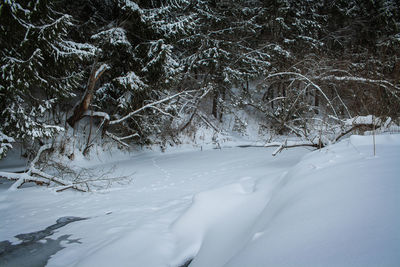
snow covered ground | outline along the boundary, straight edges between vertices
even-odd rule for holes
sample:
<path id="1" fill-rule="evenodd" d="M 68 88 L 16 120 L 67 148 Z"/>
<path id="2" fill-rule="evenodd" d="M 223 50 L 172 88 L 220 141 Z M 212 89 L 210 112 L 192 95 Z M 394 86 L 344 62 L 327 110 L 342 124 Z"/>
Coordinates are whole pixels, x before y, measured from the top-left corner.
<path id="1" fill-rule="evenodd" d="M 115 165 L 115 175 L 128 175 L 134 173 L 131 185 L 94 193 L 63 192 L 57 193 L 45 188 L 31 187 L 16 191 L 7 191 L 8 183 L 0 185 L 0 241 L 8 240 L 15 244 L 22 242 L 13 236 L 42 230 L 55 223 L 60 217 L 73 216 L 88 219 L 75 221 L 56 229 L 55 233 L 40 241 L 44 243 L 58 240 L 64 248 L 52 255 L 46 266 L 178 266 L 194 257 L 190 266 L 210 267 L 215 266 L 400 266 L 400 135 L 381 135 L 376 138 L 377 154 L 373 157 L 372 136 L 354 136 L 335 145 L 313 152 L 303 148 L 285 150 L 276 157 L 270 156 L 275 148 L 225 148 L 213 150 L 172 151 L 165 153 L 147 152 L 115 157 L 104 155 L 92 165 L 105 170 Z"/>

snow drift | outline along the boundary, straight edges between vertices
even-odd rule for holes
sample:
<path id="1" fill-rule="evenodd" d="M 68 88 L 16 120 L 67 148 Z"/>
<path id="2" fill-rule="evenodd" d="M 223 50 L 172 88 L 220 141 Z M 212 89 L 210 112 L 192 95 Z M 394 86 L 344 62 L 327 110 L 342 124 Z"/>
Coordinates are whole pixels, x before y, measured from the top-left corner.
<path id="1" fill-rule="evenodd" d="M 114 166 L 116 176 L 135 171 L 134 182 L 123 187 L 90 193 L 68 192 L 59 193 L 43 188 L 27 187 L 17 191 L 7 190 L 8 183 L 0 184 L 0 241 L 7 240 L 15 246 L 19 241 L 13 237 L 23 233 L 31 233 L 47 227 L 60 217 L 71 216 L 88 218 L 60 228 L 50 237 L 54 241 L 66 235 L 79 242 L 60 241 L 63 249 L 55 251 L 46 266 L 138 266 L 155 267 L 164 266 L 177 267 L 192 259 L 190 267 L 253 266 L 400 266 L 400 215 L 398 211 L 400 200 L 400 135 L 376 135 L 376 157 L 374 151 L 372 136 L 354 136 L 318 151 L 309 153 L 303 148 L 286 149 L 276 157 L 270 156 L 274 148 L 224 148 L 215 150 L 207 149 L 194 151 L 146 152 L 99 160 L 99 168 Z"/>
<path id="2" fill-rule="evenodd" d="M 223 213 L 224 218 L 218 224 L 210 223 L 209 228 L 199 240 L 203 240 L 202 246 L 197 243 L 198 253 L 190 266 L 359 266 L 398 266 L 400 262 L 400 214 L 397 207 L 400 202 L 400 156 L 400 135 L 386 135 L 377 137 L 377 156 L 373 156 L 372 136 L 354 136 L 337 144 L 307 155 L 285 175 L 279 181 L 272 190 L 264 191 L 268 197 L 253 199 L 257 193 L 268 188 L 271 184 L 258 183 L 258 189 L 251 194 L 237 196 L 236 201 L 247 202 L 248 205 L 237 205 L 232 213 Z M 203 212 L 206 219 L 198 218 L 201 213 L 201 205 L 195 200 L 193 207 L 176 224 L 192 225 L 194 231 L 201 220 L 207 221 L 220 202 L 231 201 L 222 192 L 212 195 L 205 201 L 203 192 L 197 199 L 207 205 L 208 212 Z M 263 210 L 255 217 L 260 207 L 260 202 L 264 203 Z M 237 224 L 247 220 L 247 228 Z M 189 215 L 194 222 L 187 223 Z M 241 229 L 242 231 L 229 231 L 229 229 Z M 248 233 L 243 235 L 243 228 Z"/>

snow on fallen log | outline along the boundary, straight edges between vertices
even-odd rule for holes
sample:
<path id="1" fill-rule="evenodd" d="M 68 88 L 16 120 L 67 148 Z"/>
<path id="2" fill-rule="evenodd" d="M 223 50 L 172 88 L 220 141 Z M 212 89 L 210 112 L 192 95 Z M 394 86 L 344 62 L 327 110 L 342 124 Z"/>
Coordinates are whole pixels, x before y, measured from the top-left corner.
<path id="1" fill-rule="evenodd" d="M 351 126 L 363 124 L 366 125 L 368 124 L 373 125 L 380 125 L 382 124 L 382 120 L 379 118 L 374 117 L 373 115 L 369 115 L 365 116 L 359 116 L 345 120 L 344 123 L 347 126 Z"/>
<path id="2" fill-rule="evenodd" d="M 333 116 L 329 116 L 329 120 L 324 120 L 316 118 L 305 120 L 305 124 L 304 129 L 295 125 L 285 124 L 285 127 L 298 136 L 298 140 L 294 141 L 276 142 L 270 142 L 264 145 L 264 147 L 278 147 L 273 153 L 273 156 L 279 154 L 283 149 L 288 148 L 301 147 L 299 146 L 313 147 L 319 149 L 337 142 L 351 134 L 370 134 L 375 135 L 377 130 L 381 133 L 389 131 L 395 127 L 399 128 L 393 123 L 391 118 L 379 117 L 372 115 L 368 115 L 364 116 L 358 116 L 347 119 L 340 119 Z"/>
<path id="3" fill-rule="evenodd" d="M 17 182 L 14 182 L 12 186 L 7 190 L 12 191 L 13 191 L 19 188 L 25 183 L 33 182 L 39 185 L 49 185 L 49 183 L 48 179 L 43 178 L 39 177 L 34 177 L 30 175 L 27 173 L 18 173 L 0 172 L 0 177 L 4 178 L 8 180 L 14 180 Z"/>
<path id="4" fill-rule="evenodd" d="M 302 147 L 306 146 L 307 147 L 313 147 L 318 148 L 322 145 L 320 144 L 315 144 L 311 142 L 295 141 L 288 141 L 288 140 L 282 143 L 280 142 L 271 142 L 264 145 L 264 147 L 277 147 L 277 148 L 272 154 L 272 156 L 276 156 L 278 154 L 283 150 L 287 148 Z"/>
<path id="5" fill-rule="evenodd" d="M 12 191 L 20 188 L 23 184 L 32 182 L 38 185 L 44 185 L 49 186 L 51 182 L 55 183 L 68 188 L 72 188 L 76 190 L 84 192 L 89 191 L 82 188 L 82 187 L 54 176 L 44 172 L 41 170 L 36 168 L 36 164 L 37 164 L 42 154 L 46 151 L 52 149 L 52 144 L 47 144 L 42 146 L 39 150 L 37 154 L 30 164 L 29 168 L 25 173 L 0 172 L 0 177 L 9 180 L 15 181 L 12 186 L 7 190 Z"/>

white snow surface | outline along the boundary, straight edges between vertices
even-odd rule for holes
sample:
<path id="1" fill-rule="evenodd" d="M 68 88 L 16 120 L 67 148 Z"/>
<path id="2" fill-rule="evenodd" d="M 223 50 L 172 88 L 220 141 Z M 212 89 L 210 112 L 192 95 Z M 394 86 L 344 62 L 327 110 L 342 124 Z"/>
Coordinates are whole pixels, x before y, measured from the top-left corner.
<path id="1" fill-rule="evenodd" d="M 15 235 L 41 230 L 55 223 L 57 219 L 67 216 L 86 217 L 90 219 L 71 223 L 59 229 L 51 238 L 55 239 L 63 235 L 71 235 L 70 239 L 79 239 L 80 243 L 63 241 L 64 248 L 51 257 L 47 266 L 179 266 L 187 260 L 194 258 L 190 266 L 212 267 L 219 266 L 400 266 L 400 215 L 398 207 L 400 202 L 400 135 L 376 135 L 376 156 L 373 155 L 372 136 L 352 136 L 339 143 L 314 152 L 301 148 L 285 150 L 276 157 L 270 156 L 275 148 L 229 148 L 202 150 L 172 150 L 165 153 L 147 151 L 128 155 L 112 156 L 105 153 L 90 162 L 80 159 L 82 165 L 101 168 L 115 167 L 115 175 L 127 175 L 133 173 L 133 182 L 128 186 L 112 188 L 102 192 L 84 193 L 69 191 L 58 193 L 42 187 L 28 187 L 15 191 L 7 191 L 7 184 L 0 184 L 0 241 L 7 240 L 17 243 Z"/>

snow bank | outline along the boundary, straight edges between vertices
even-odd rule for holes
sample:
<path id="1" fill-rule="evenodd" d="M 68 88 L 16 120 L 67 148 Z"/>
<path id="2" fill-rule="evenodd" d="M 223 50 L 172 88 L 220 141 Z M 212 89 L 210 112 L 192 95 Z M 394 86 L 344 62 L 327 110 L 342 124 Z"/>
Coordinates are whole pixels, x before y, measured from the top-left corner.
<path id="1" fill-rule="evenodd" d="M 267 194 L 260 193 L 256 194 L 253 193 L 255 184 L 252 179 L 243 179 L 241 183 L 237 183 L 201 193 L 195 196 L 191 208 L 172 226 L 172 231 L 175 235 L 178 241 L 176 249 L 179 254 L 171 266 L 177 266 L 197 255 L 191 266 L 220 266 L 224 263 L 223 259 L 232 256 L 242 245 L 240 237 L 245 236 L 254 218 L 261 212 L 266 200 L 264 199 Z M 223 253 L 224 255 L 215 256 L 213 251 L 217 251 Z M 237 210 L 241 211 L 240 217 L 237 217 Z M 234 216 L 236 220 L 231 220 Z M 252 207 L 250 210 L 246 207 Z M 203 253 L 206 257 L 202 257 Z"/>
<path id="2" fill-rule="evenodd" d="M 372 136 L 354 136 L 339 143 L 306 155 L 303 159 L 285 174 L 273 180 L 244 181 L 201 193 L 194 197 L 192 205 L 173 225 L 172 231 L 177 239 L 176 249 L 177 253 L 171 266 L 177 266 L 194 257 L 190 267 L 239 266 L 397 266 L 400 262 L 400 215 L 397 207 L 400 202 L 399 158 L 400 154 L 400 135 L 376 135 L 377 156 L 373 157 L 373 143 Z"/>
<path id="3" fill-rule="evenodd" d="M 190 267 L 248 266 L 398 266 L 400 262 L 400 215 L 398 211 L 400 200 L 400 135 L 377 135 L 375 157 L 372 136 L 354 136 L 319 151 L 308 153 L 304 148 L 288 149 L 275 158 L 270 155 L 274 148 L 226 148 L 211 150 L 184 151 L 180 150 L 163 153 L 147 151 L 131 154 L 109 155 L 101 152 L 90 162 L 83 158 L 77 160 L 82 166 L 105 169 L 115 165 L 114 176 L 134 172 L 134 179 L 132 183 L 123 187 L 87 194 L 65 191 L 59 194 L 41 187 L 29 187 L 13 192 L 4 190 L 9 184 L 0 184 L 0 217 L 3 223 L 0 228 L 0 241 L 21 242 L 13 236 L 45 229 L 61 217 L 71 216 L 88 218 L 57 229 L 52 238 L 56 240 L 66 235 L 79 242 L 61 242 L 64 248 L 51 257 L 47 266 L 167 266 L 176 267 L 194 257 Z"/>
<path id="4" fill-rule="evenodd" d="M 373 157 L 372 136 L 354 136 L 336 145 L 309 154 L 288 173 L 284 179 L 281 187 L 265 208 L 252 229 L 251 238 L 240 253 L 230 259 L 226 266 L 398 266 L 400 262 L 400 214 L 397 207 L 400 202 L 400 161 L 400 135 L 377 136 L 377 157 Z"/>

